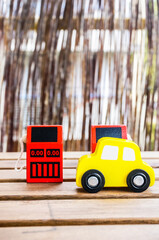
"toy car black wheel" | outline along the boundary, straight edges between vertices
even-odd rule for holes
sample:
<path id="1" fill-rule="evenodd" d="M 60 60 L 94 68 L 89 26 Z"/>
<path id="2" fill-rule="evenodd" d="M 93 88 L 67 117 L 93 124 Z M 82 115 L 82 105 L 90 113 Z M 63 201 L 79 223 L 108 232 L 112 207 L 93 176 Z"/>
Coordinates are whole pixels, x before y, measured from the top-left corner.
<path id="1" fill-rule="evenodd" d="M 89 192 L 90 193 L 94 193 L 98 192 L 103 188 L 105 183 L 105 179 L 103 175 L 100 171 L 92 169 L 93 170 L 88 170 L 87 173 L 86 171 L 82 177 L 82 185 L 85 191 Z"/>
<path id="2" fill-rule="evenodd" d="M 136 169 L 129 173 L 129 174 L 127 178 L 127 184 L 130 189 L 135 192 L 142 192 L 144 191 L 149 187 L 150 183 L 150 178 L 148 174 L 148 173 L 143 170 L 139 169 Z"/>

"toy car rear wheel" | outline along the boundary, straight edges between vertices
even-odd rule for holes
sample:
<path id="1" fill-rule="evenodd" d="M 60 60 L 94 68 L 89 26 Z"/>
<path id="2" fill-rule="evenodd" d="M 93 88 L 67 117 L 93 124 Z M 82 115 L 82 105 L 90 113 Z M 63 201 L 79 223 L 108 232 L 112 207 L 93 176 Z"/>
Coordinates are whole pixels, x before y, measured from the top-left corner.
<path id="1" fill-rule="evenodd" d="M 142 192 L 146 190 L 149 187 L 150 183 L 150 178 L 147 172 L 143 170 L 139 169 L 136 169 L 129 173 L 128 177 L 127 178 L 127 184 L 130 189 L 135 192 Z"/>
<path id="2" fill-rule="evenodd" d="M 89 192 L 90 193 L 94 193 L 98 192 L 102 189 L 103 189 L 105 183 L 105 179 L 103 175 L 100 171 L 92 169 L 93 170 L 89 170 L 83 174 L 82 179 L 82 185 L 85 191 Z"/>

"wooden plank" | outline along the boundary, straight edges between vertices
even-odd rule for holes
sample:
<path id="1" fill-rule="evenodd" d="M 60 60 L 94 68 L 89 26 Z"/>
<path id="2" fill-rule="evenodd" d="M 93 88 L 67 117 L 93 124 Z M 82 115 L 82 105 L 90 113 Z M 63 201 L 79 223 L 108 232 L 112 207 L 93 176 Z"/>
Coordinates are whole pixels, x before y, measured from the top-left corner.
<path id="1" fill-rule="evenodd" d="M 20 154 L 19 152 L 0 152 L 0 160 L 17 160 Z M 24 152 L 22 156 L 22 159 L 26 159 L 26 152 Z"/>
<path id="2" fill-rule="evenodd" d="M 71 225 L 112 224 L 152 224 L 159 224 L 159 199 L 97 199 L 89 200 L 59 200 L 27 201 L 0 201 L 0 227 L 9 226 L 42 226 L 65 225 Z"/>
<path id="3" fill-rule="evenodd" d="M 12 168 L 12 171 L 15 167 L 16 160 L 1 160 L 0 163 L 0 170 L 4 169 L 5 170 L 11 170 Z M 63 168 L 66 169 L 72 169 L 70 168 L 75 169 L 77 167 L 78 161 L 78 160 L 67 159 L 63 161 Z M 146 159 L 145 162 L 149 163 L 148 164 L 154 168 L 159 168 L 159 159 L 155 159 L 151 160 L 150 159 Z M 24 165 L 24 161 L 20 161 L 19 163 L 19 167 Z M 23 168 L 26 169 L 26 167 Z"/>
<path id="4" fill-rule="evenodd" d="M 25 182 L 26 180 L 26 171 L 25 169 L 20 172 L 16 172 L 15 170 L 0 170 L 0 182 Z M 64 181 L 75 181 L 76 175 L 76 169 L 65 169 L 63 170 L 64 176 Z M 159 168 L 154 168 L 155 174 L 155 179 L 158 180 L 159 180 Z"/>
<path id="5" fill-rule="evenodd" d="M 9 240 L 21 239 L 25 240 L 32 239 L 37 240 L 56 239 L 61 240 L 68 239 L 72 240 L 74 239 L 78 240 L 85 239 L 83 240 L 104 239 L 108 239 L 115 240 L 119 239 L 126 240 L 131 239 L 142 240 L 140 239 L 149 240 L 159 240 L 159 226 L 154 224 L 146 225 L 142 225 L 144 224 L 139 225 L 133 224 L 135 225 L 98 225 L 93 226 L 89 225 L 83 226 L 67 226 L 45 227 L 24 227 L 12 228 L 14 227 L 6 228 L 0 228 L 0 233 L 1 239 L 6 240 L 11 239 Z"/>
<path id="6" fill-rule="evenodd" d="M 4 169 L 9 170 L 10 168 L 10 170 L 15 168 L 15 166 L 16 160 L 0 160 L 0 170 Z M 71 168 L 75 169 L 77 166 L 78 160 L 66 159 L 68 160 L 64 160 L 63 163 L 63 168 L 66 169 L 71 169 Z M 20 167 L 21 166 L 25 165 L 24 159 L 23 161 L 20 161 L 18 166 Z M 159 162 L 158 160 L 158 164 L 159 166 Z M 26 168 L 25 166 L 24 168 Z M 155 163 L 154 164 L 155 166 Z"/>
<path id="7" fill-rule="evenodd" d="M 159 198 L 159 182 L 156 182 L 154 186 L 147 189 L 145 192 L 141 193 L 135 193 L 131 191 L 127 188 L 105 188 L 101 191 L 95 194 L 91 194 L 86 192 L 81 188 L 78 188 L 75 183 L 76 182 L 65 182 L 61 184 L 53 183 L 40 183 L 36 184 L 36 183 L 29 184 L 22 182 L 20 183 L 0 183 L 0 200 L 33 200 L 56 199 L 111 199 L 116 198 L 114 199 L 121 198 Z"/>
<path id="8" fill-rule="evenodd" d="M 14 170 L 0 170 L 0 182 L 25 182 L 26 180 L 26 171 L 25 169 L 20 172 L 18 172 Z M 76 171 L 76 169 L 64 169 L 63 172 L 64 177 L 64 181 L 75 181 Z"/>
<path id="9" fill-rule="evenodd" d="M 151 167 L 155 168 L 159 168 L 159 159 L 144 159 L 144 161 L 148 163 Z"/>
<path id="10" fill-rule="evenodd" d="M 65 152 L 63 153 L 64 159 L 78 159 L 82 156 L 91 153 L 88 151 L 85 151 L 81 152 Z M 0 155 L 0 160 L 16 160 L 18 158 L 19 154 L 19 152 L 4 152 L 6 153 L 1 152 Z M 142 155 L 143 160 L 146 159 L 159 159 L 159 151 L 143 151 L 145 152 L 141 152 L 141 157 Z M 26 159 L 26 153 L 23 153 L 23 155 L 22 159 Z"/>

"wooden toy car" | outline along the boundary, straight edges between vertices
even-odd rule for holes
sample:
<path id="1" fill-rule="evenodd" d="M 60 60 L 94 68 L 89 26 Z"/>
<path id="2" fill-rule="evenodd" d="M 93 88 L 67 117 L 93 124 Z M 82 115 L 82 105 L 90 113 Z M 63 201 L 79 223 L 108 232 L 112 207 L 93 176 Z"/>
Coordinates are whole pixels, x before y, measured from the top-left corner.
<path id="1" fill-rule="evenodd" d="M 104 187 L 124 187 L 128 186 L 132 191 L 137 192 L 141 192 L 145 191 L 148 187 L 153 185 L 155 181 L 155 177 L 154 170 L 146 163 L 142 160 L 140 150 L 137 144 L 132 141 L 123 139 L 115 138 L 109 138 L 106 137 L 99 139 L 94 153 L 88 155 L 82 156 L 79 160 L 77 168 L 76 177 L 76 182 L 77 186 L 82 187 L 88 192 L 95 193 L 99 191 Z"/>

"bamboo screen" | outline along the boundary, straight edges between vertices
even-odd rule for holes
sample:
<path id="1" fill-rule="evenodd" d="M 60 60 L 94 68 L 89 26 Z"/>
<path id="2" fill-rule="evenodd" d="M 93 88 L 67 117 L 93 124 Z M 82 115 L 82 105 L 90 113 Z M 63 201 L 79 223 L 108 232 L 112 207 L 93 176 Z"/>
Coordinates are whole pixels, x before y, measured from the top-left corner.
<path id="1" fill-rule="evenodd" d="M 64 150 L 90 150 L 90 124 L 127 124 L 128 132 L 134 141 L 139 144 L 142 150 L 159 150 L 159 51 L 159 0 L 45 0 L 0 0 L 0 151 L 15 151 L 19 150 L 18 140 L 25 133 L 27 124 L 63 124 L 64 134 Z"/>

